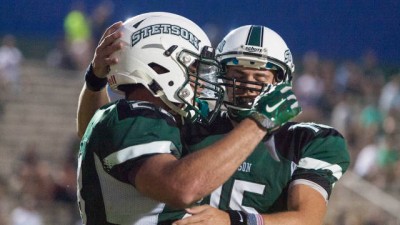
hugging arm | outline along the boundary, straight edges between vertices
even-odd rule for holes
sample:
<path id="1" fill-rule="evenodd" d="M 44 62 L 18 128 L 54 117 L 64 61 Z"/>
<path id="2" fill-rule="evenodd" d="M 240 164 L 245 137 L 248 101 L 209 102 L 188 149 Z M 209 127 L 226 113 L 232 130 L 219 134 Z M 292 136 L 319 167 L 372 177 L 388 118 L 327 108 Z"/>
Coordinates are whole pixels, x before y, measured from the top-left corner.
<path id="1" fill-rule="evenodd" d="M 319 225 L 323 224 L 323 220 L 327 210 L 326 201 L 320 193 L 314 189 L 306 185 L 295 185 L 289 190 L 288 205 L 288 211 L 270 214 L 252 215 L 246 217 L 253 217 L 253 221 L 259 219 L 258 223 L 244 223 L 242 224 L 273 225 Z M 230 218 L 228 212 L 207 205 L 203 205 L 187 209 L 187 212 L 193 215 L 184 219 L 174 222 L 174 225 L 183 225 L 196 224 L 200 225 L 215 224 L 225 225 L 236 224 Z"/>

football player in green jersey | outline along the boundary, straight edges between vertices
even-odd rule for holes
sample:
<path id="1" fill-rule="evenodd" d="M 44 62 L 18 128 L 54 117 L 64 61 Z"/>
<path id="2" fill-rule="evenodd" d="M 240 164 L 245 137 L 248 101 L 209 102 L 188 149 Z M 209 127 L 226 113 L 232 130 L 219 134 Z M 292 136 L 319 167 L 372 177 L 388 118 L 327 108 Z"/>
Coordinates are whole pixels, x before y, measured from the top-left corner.
<path id="1" fill-rule="evenodd" d="M 335 184 L 347 169 L 349 165 L 349 155 L 345 141 L 340 133 L 331 127 L 321 124 L 288 122 L 278 129 L 269 133 L 229 179 L 209 196 L 203 199 L 200 204 L 207 204 L 187 209 L 187 214 L 192 215 L 174 223 L 178 225 L 191 224 L 234 224 L 313 225 L 322 224 L 327 208 L 327 203 Z M 237 123 L 250 116 L 262 127 L 266 124 L 264 114 L 279 112 L 273 110 L 286 104 L 277 94 L 275 101 L 264 99 L 266 89 L 271 97 L 280 91 L 280 95 L 287 93 L 290 88 L 294 66 L 291 53 L 283 39 L 275 31 L 263 26 L 248 26 L 240 27 L 232 31 L 222 40 L 217 48 L 217 58 L 225 68 L 225 73 L 221 79 L 227 90 L 228 99 L 226 103 L 227 113 L 223 113 L 215 120 L 211 126 L 191 126 L 186 130 L 188 147 L 192 152 L 212 144 L 224 136 L 235 127 Z M 269 84 L 273 84 L 275 91 L 271 92 Z"/>
<path id="2" fill-rule="evenodd" d="M 272 87 L 264 89 L 265 95 L 259 99 L 259 106 L 252 109 L 251 115 L 257 116 L 263 122 L 245 117 L 223 138 L 214 143 L 187 155 L 188 148 L 182 138 L 185 134 L 181 130 L 186 123 L 195 121 L 199 124 L 210 124 L 222 103 L 224 91 L 220 85 L 204 77 L 215 77 L 214 73 L 218 71 L 218 64 L 213 58 L 209 40 L 203 31 L 190 20 L 174 14 L 157 12 L 138 15 L 122 23 L 118 22 L 108 29 L 96 49 L 95 56 L 85 75 L 85 84 L 80 95 L 78 111 L 78 129 L 82 139 L 78 162 L 78 201 L 83 223 L 87 225 L 136 224 L 169 224 L 180 216 L 184 211 L 171 210 L 190 206 L 204 197 L 208 195 L 231 176 L 265 136 L 285 123 L 300 112 L 296 99 L 290 90 Z M 108 101 L 104 92 L 107 81 L 114 90 L 124 93 L 125 99 L 106 104 L 94 113 L 98 106 Z M 262 109 L 275 100 L 267 96 L 276 90 L 283 94 L 277 96 L 290 104 L 278 104 L 271 111 Z"/>

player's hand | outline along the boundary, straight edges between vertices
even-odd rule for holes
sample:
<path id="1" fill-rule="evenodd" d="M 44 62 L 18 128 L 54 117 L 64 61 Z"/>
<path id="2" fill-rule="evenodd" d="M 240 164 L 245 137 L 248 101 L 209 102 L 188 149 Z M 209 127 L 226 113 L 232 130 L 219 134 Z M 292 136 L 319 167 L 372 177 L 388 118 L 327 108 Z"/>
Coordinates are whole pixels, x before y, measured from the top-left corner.
<path id="1" fill-rule="evenodd" d="M 115 41 L 120 38 L 122 34 L 118 29 L 122 26 L 123 22 L 119 21 L 110 26 L 104 33 L 100 40 L 98 45 L 96 48 L 93 60 L 92 59 L 93 71 L 96 76 L 100 78 L 104 78 L 107 76 L 110 69 L 110 66 L 116 64 L 119 58 L 111 57 L 112 53 L 116 52 L 122 48 L 122 43 Z"/>
<path id="2" fill-rule="evenodd" d="M 260 94 L 255 100 L 252 109 L 252 113 L 250 113 L 250 117 L 254 119 L 269 132 L 271 132 L 275 130 L 296 116 L 301 113 L 301 108 L 298 103 L 297 99 L 292 90 L 291 85 L 284 83 L 274 85 L 270 85 L 265 92 Z"/>
<path id="3" fill-rule="evenodd" d="M 228 213 L 226 212 L 210 206 L 208 205 L 200 205 L 202 206 L 197 206 L 187 209 L 186 208 L 187 213 L 192 214 L 192 216 L 188 217 L 185 218 L 174 222 L 173 225 L 186 225 L 190 224 L 203 225 L 230 225 L 230 219 Z"/>

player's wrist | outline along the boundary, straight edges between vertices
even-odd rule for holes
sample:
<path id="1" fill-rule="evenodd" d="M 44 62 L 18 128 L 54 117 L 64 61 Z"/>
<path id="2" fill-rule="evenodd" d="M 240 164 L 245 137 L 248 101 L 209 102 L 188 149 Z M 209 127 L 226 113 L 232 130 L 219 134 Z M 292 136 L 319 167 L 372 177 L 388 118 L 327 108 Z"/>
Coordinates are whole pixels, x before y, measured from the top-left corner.
<path id="1" fill-rule="evenodd" d="M 247 225 L 247 215 L 246 213 L 242 211 L 232 210 L 227 210 L 226 212 L 229 214 L 230 222 L 231 225 Z"/>
<path id="2" fill-rule="evenodd" d="M 92 63 L 91 62 L 87 69 L 85 75 L 85 80 L 87 89 L 88 89 L 95 92 L 102 90 L 106 85 L 107 83 L 107 78 L 100 78 L 94 74 L 93 67 Z"/>
<path id="3" fill-rule="evenodd" d="M 248 118 L 249 118 L 255 122 L 256 122 L 259 127 L 265 131 L 266 131 L 269 133 L 275 129 L 277 127 L 274 122 L 265 115 L 259 112 L 255 111 L 254 111 L 250 113 Z"/>
<path id="4" fill-rule="evenodd" d="M 254 214 L 246 213 L 242 211 L 234 210 L 226 210 L 229 216 L 231 225 L 264 225 L 264 222 L 262 216 L 259 214 Z"/>
<path id="5" fill-rule="evenodd" d="M 264 220 L 262 216 L 263 215 L 257 214 L 259 213 L 253 214 L 248 213 L 247 216 L 247 225 L 264 225 Z"/>

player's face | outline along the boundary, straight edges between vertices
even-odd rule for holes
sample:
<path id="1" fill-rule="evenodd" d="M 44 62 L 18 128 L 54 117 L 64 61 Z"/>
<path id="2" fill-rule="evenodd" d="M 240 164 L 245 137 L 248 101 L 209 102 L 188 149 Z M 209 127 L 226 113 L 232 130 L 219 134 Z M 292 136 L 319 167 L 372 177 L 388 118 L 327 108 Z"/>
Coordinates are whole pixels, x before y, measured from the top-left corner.
<path id="1" fill-rule="evenodd" d="M 245 67 L 241 66 L 227 66 L 227 72 L 225 76 L 230 80 L 226 81 L 230 84 L 227 88 L 228 99 L 232 102 L 236 102 L 235 106 L 236 105 L 240 105 L 250 107 L 255 97 L 257 97 L 260 93 L 260 92 L 266 84 L 271 84 L 275 83 L 274 75 L 275 71 L 271 70 L 250 68 Z"/>

